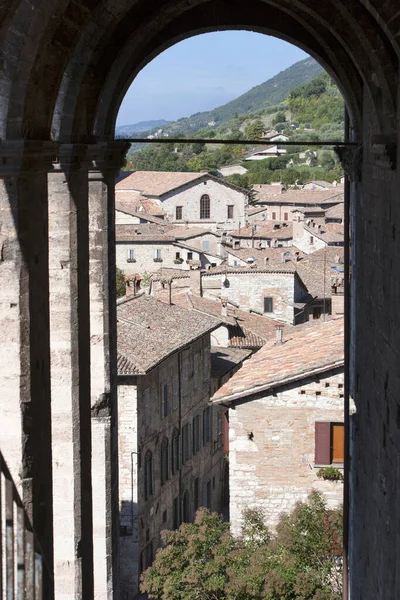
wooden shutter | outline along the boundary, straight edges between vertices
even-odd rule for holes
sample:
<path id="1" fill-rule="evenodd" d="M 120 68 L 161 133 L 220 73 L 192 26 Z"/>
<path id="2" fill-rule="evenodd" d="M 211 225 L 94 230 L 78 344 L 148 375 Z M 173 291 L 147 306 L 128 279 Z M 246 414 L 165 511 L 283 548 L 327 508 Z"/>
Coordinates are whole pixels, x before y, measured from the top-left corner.
<path id="1" fill-rule="evenodd" d="M 331 426 L 330 422 L 315 422 L 315 464 L 327 465 L 331 464 Z"/>
<path id="2" fill-rule="evenodd" d="M 344 425 L 339 423 L 332 424 L 332 463 L 344 463 Z"/>

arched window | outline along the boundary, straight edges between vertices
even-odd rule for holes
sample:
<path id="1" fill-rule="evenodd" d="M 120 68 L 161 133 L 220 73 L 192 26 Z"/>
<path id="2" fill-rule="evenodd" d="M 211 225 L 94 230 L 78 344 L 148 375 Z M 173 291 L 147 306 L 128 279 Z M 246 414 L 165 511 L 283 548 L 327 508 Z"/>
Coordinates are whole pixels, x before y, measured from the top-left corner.
<path id="1" fill-rule="evenodd" d="M 154 492 L 154 477 L 153 458 L 152 451 L 148 450 L 145 456 L 145 463 L 144 465 L 145 469 L 144 473 L 145 495 L 145 499 L 148 499 Z"/>
<path id="2" fill-rule="evenodd" d="M 165 484 L 169 478 L 169 441 L 167 438 L 163 438 L 161 445 L 161 485 Z"/>
<path id="3" fill-rule="evenodd" d="M 182 522 L 185 523 L 189 523 L 190 521 L 190 509 L 189 498 L 189 494 L 188 490 L 186 490 L 183 496 L 182 505 Z"/>
<path id="4" fill-rule="evenodd" d="M 173 475 L 178 472 L 180 467 L 179 444 L 179 430 L 175 429 L 172 436 L 171 451 L 171 471 Z"/>
<path id="5" fill-rule="evenodd" d="M 200 219 L 209 219 L 210 217 L 210 197 L 206 194 L 201 196 L 200 203 Z"/>

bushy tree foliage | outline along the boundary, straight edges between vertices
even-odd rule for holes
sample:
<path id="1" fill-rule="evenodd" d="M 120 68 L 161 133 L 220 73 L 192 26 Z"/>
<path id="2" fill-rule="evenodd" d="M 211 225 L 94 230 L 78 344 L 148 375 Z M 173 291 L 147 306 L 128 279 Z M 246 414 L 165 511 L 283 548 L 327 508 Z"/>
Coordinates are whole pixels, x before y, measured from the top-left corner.
<path id="1" fill-rule="evenodd" d="M 116 272 L 116 290 L 117 298 L 119 298 L 125 296 L 126 292 L 126 286 L 125 277 L 123 271 L 117 267 Z"/>
<path id="2" fill-rule="evenodd" d="M 291 513 L 282 515 L 278 525 L 276 535 L 272 536 L 264 522 L 264 516 L 261 511 L 252 509 L 245 512 L 241 537 L 234 537 L 221 517 L 204 509 L 199 509 L 194 524 L 183 524 L 178 531 L 164 531 L 162 535 L 164 547 L 158 550 L 153 564 L 141 577 L 141 590 L 156 600 L 341 600 L 342 510 L 328 510 L 320 493 L 314 491 L 305 502 L 299 502 Z"/>

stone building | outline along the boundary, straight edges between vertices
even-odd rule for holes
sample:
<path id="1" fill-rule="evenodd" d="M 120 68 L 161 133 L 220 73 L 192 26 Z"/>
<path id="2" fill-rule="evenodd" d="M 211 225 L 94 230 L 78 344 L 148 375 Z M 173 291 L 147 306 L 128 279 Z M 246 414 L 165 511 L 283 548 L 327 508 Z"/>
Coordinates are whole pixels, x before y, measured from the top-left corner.
<path id="1" fill-rule="evenodd" d="M 397 0 L 285 0 L 191 1 L 119 0 L 4 0 L 0 5 L 1 98 L 0 107 L 0 191 L 1 235 L 0 274 L 0 322 L 1 450 L 43 556 L 43 596 L 47 598 L 118 598 L 118 503 L 116 497 L 116 382 L 114 182 L 129 146 L 113 136 L 121 100 L 138 72 L 164 49 L 197 33 L 241 28 L 276 35 L 298 46 L 317 59 L 338 83 L 347 105 L 345 141 L 335 148 L 345 169 L 346 231 L 352 238 L 345 264 L 346 302 L 345 405 L 352 396 L 358 409 L 351 425 L 345 410 L 346 445 L 345 496 L 346 531 L 344 535 L 345 597 L 351 585 L 352 600 L 385 600 L 400 597 L 399 455 L 400 449 L 398 364 L 400 354 L 399 191 L 399 8 Z M 16 586 L 22 597 L 32 598 L 29 576 L 33 571 L 32 553 L 20 566 Z M 17 553 L 3 577 L 12 582 Z M 8 527 L 20 528 L 10 515 Z"/>
<path id="2" fill-rule="evenodd" d="M 342 318 L 316 324 L 300 326 L 283 335 L 283 339 L 265 346 L 250 358 L 234 376 L 213 395 L 213 404 L 229 405 L 229 465 L 230 521 L 234 532 L 240 533 L 243 509 L 250 507 L 263 508 L 268 526 L 274 527 L 277 523 L 280 513 L 291 511 L 297 501 L 303 501 L 312 489 L 322 491 L 330 507 L 337 507 L 343 503 L 343 485 L 341 481 L 327 481 L 317 477 L 320 468 L 333 465 L 339 472 L 343 471 L 344 453 L 343 366 L 344 362 L 343 345 L 344 324 Z"/>
<path id="3" fill-rule="evenodd" d="M 293 224 L 286 221 L 278 222 L 273 222 L 266 220 L 254 223 L 246 227 L 230 232 L 226 237 L 227 243 L 232 245 L 233 248 L 258 248 L 281 247 L 291 246 L 293 237 Z"/>
<path id="4" fill-rule="evenodd" d="M 219 325 L 218 319 L 198 313 L 191 313 L 183 308 L 165 304 L 156 299 L 143 295 L 118 304 L 118 427 L 120 534 L 120 586 L 122 598 L 134 598 L 138 590 L 138 575 L 152 563 L 156 549 L 161 545 L 160 532 L 164 529 L 177 529 L 181 522 L 191 522 L 198 507 L 205 506 L 218 512 L 223 512 L 225 467 L 220 409 L 209 406 L 210 392 L 222 376 L 229 377 L 229 373 L 237 369 L 249 353 L 242 350 L 240 356 L 227 351 L 211 358 L 210 335 Z M 212 364 L 218 357 L 216 369 L 212 370 Z"/>
<path id="5" fill-rule="evenodd" d="M 125 203 L 129 203 L 130 194 L 135 205 L 138 197 L 156 201 L 170 223 L 183 226 L 189 224 L 215 231 L 229 231 L 245 225 L 247 217 L 248 199 L 248 192 L 243 189 L 230 184 L 224 180 L 205 173 L 135 171 L 116 185 L 116 200 L 122 197 Z"/>

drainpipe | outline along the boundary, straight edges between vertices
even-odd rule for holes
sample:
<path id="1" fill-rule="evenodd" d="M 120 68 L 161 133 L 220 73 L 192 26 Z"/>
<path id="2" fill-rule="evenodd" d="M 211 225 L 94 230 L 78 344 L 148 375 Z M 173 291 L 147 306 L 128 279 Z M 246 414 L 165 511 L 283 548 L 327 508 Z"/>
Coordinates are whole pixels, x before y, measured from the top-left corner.
<path id="1" fill-rule="evenodd" d="M 343 600 L 349 600 L 349 561 L 349 502 L 350 498 L 349 477 L 350 458 L 349 453 L 350 445 L 349 441 L 350 429 L 350 391 L 349 387 L 350 381 L 350 320 L 351 316 L 350 309 L 351 305 L 350 290 L 350 183 L 347 174 L 345 174 L 344 191 L 344 301 L 344 476 L 343 501 Z M 344 137 L 345 142 L 350 142 L 350 128 L 349 115 L 346 107 L 345 109 L 344 122 L 345 126 Z"/>

